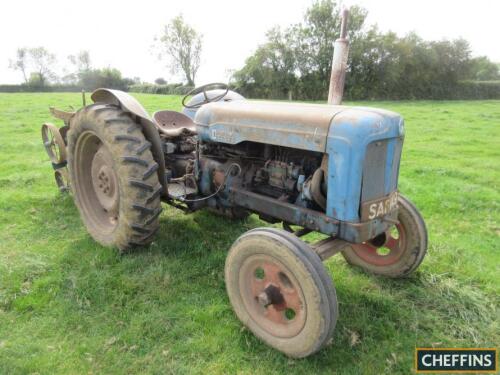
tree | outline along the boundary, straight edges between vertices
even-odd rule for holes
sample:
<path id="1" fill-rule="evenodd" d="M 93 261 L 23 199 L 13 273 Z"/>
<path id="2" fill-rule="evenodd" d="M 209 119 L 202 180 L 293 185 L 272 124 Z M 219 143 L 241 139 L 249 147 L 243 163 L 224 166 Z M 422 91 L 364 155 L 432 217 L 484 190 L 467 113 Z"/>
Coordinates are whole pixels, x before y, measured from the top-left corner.
<path id="1" fill-rule="evenodd" d="M 485 56 L 482 56 L 471 59 L 471 78 L 482 81 L 491 80 L 500 80 L 500 64 L 493 63 Z"/>
<path id="2" fill-rule="evenodd" d="M 89 51 L 83 50 L 74 55 L 69 55 L 68 59 L 75 68 L 76 70 L 71 74 L 65 77 L 66 81 L 74 85 L 77 85 L 88 91 L 92 91 L 98 88 L 103 87 L 123 90 L 127 90 L 129 86 L 140 83 L 141 81 L 139 77 L 129 78 L 124 78 L 119 70 L 114 68 L 109 67 L 100 69 L 93 68 Z"/>
<path id="3" fill-rule="evenodd" d="M 94 90 L 101 87 L 117 89 L 126 90 L 128 86 L 133 83 L 133 80 L 125 78 L 123 78 L 121 72 L 114 68 L 109 67 L 101 69 L 92 69 L 82 72 L 80 80 L 78 84 L 82 86 L 85 90 Z"/>
<path id="4" fill-rule="evenodd" d="M 307 98 L 327 97 L 327 95 L 332 64 L 332 59 L 334 47 L 334 41 L 339 37 L 341 21 L 340 15 L 341 9 L 338 3 L 332 0 L 318 0 L 306 11 L 304 22 L 294 27 L 296 36 L 295 49 L 298 70 L 301 76 L 301 90 Z M 351 6 L 349 15 L 348 36 L 351 42 L 351 50 L 357 48 L 357 41 L 363 38 L 362 30 L 367 14 L 366 10 L 358 6 Z"/>
<path id="5" fill-rule="evenodd" d="M 164 78 L 160 77 L 156 79 L 155 79 L 154 83 L 158 85 L 166 85 L 167 83 L 167 82 Z"/>
<path id="6" fill-rule="evenodd" d="M 272 29 L 266 34 L 268 42 L 258 47 L 257 51 L 250 57 L 246 60 L 245 65 L 241 70 L 235 72 L 233 76 L 236 83 L 237 88 L 249 93 L 252 96 L 260 96 L 280 98 L 286 98 L 295 87 L 297 83 L 297 78 L 295 72 L 297 65 L 293 48 L 293 33 L 289 30 L 283 31 L 278 27 Z"/>
<path id="7" fill-rule="evenodd" d="M 56 61 L 55 55 L 51 53 L 43 47 L 36 47 L 29 50 L 32 65 L 35 72 L 38 76 L 38 79 L 40 86 L 45 86 L 51 80 L 57 78 L 53 70 L 53 67 Z"/>
<path id="8" fill-rule="evenodd" d="M 62 81 L 66 84 L 75 85 L 80 84 L 82 80 L 82 77 L 92 70 L 92 65 L 89 51 L 83 50 L 74 55 L 68 55 L 67 57 L 71 64 L 75 68 L 69 73 L 62 77 Z"/>
<path id="9" fill-rule="evenodd" d="M 304 23 L 297 26 L 296 31 L 298 40 L 297 47 L 297 52 L 301 58 L 297 60 L 300 63 L 299 68 L 303 73 L 307 73 L 312 70 L 316 72 L 323 78 L 327 80 L 330 75 L 333 51 L 333 43 L 339 37 L 341 20 L 340 15 L 341 10 L 339 6 L 335 1 L 329 0 L 321 0 L 313 3 L 313 5 L 306 11 Z M 357 40 L 367 15 L 367 11 L 360 7 L 354 6 L 350 8 L 348 31 L 350 41 Z"/>
<path id="10" fill-rule="evenodd" d="M 90 55 L 89 51 L 85 50 L 83 50 L 74 55 L 69 55 L 68 58 L 71 63 L 76 67 L 78 73 L 87 71 L 91 69 L 92 67 Z"/>
<path id="11" fill-rule="evenodd" d="M 188 86 L 194 86 L 196 75 L 200 66 L 200 61 L 202 46 L 202 36 L 193 28 L 184 22 L 182 15 L 178 15 L 169 24 L 165 26 L 163 34 L 160 38 L 164 52 L 167 56 L 169 61 L 168 65 L 174 74 L 178 73 L 182 71 L 185 77 Z"/>
<path id="12" fill-rule="evenodd" d="M 270 97 L 289 97 L 289 91 L 295 92 L 295 96 L 306 99 L 315 99 L 325 97 L 327 93 L 333 53 L 333 42 L 340 34 L 340 8 L 334 0 L 320 0 L 315 2 L 306 12 L 303 23 L 293 25 L 283 30 L 276 28 L 271 29 L 267 34 L 267 42 L 259 47 L 253 55 L 245 61 L 245 67 L 234 73 L 235 87 L 253 96 Z M 356 39 L 360 33 L 367 13 L 364 9 L 354 6 L 350 12 L 349 33 L 350 39 Z"/>
<path id="13" fill-rule="evenodd" d="M 56 61 L 55 55 L 51 53 L 44 47 L 37 47 L 33 48 L 18 48 L 15 59 L 10 61 L 10 69 L 19 70 L 22 72 L 25 84 L 37 86 L 45 86 L 52 80 L 56 78 L 53 68 Z"/>
<path id="14" fill-rule="evenodd" d="M 28 65 L 28 49 L 26 48 L 18 48 L 16 52 L 16 58 L 10 60 L 9 67 L 12 69 L 21 71 L 22 75 L 23 75 L 24 83 L 27 84 L 28 82 L 28 77 L 27 73 Z"/>
<path id="15" fill-rule="evenodd" d="M 407 99 L 420 98 L 439 99 L 458 96 L 463 87 L 461 80 L 499 80 L 498 67 L 485 57 L 472 59 L 469 43 L 462 39 L 453 40 L 425 41 L 413 32 L 401 37 L 392 32 L 381 33 L 376 26 L 363 26 L 368 12 L 355 6 L 350 8 L 349 27 L 350 48 L 344 97 L 354 99 Z M 266 42 L 258 47 L 254 54 L 246 59 L 244 67 L 234 73 L 234 87 L 245 96 L 267 98 L 286 98 L 291 90 L 295 99 L 326 99 L 331 68 L 334 41 L 338 37 L 340 28 L 340 8 L 335 0 L 317 0 L 305 13 L 303 22 L 284 29 L 274 28 L 268 32 Z"/>

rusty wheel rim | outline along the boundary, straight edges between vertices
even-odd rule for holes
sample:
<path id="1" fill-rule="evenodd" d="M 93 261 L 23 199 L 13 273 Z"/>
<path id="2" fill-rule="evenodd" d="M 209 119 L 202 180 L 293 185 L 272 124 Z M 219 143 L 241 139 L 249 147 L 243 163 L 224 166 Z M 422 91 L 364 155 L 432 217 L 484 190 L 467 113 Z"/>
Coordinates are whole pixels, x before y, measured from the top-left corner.
<path id="1" fill-rule="evenodd" d="M 56 164 L 64 162 L 66 159 L 66 147 L 62 136 L 56 126 L 50 123 L 44 123 L 41 130 L 43 143 L 46 151 L 51 161 Z"/>
<path id="2" fill-rule="evenodd" d="M 61 168 L 54 171 L 54 177 L 57 185 L 60 192 L 65 192 L 69 191 L 69 175 L 67 169 L 68 168 Z"/>
<path id="3" fill-rule="evenodd" d="M 388 230 L 370 241 L 359 244 L 350 245 L 357 256 L 366 262 L 378 266 L 389 266 L 397 263 L 406 250 L 406 235 L 405 230 L 402 224 L 398 223 Z"/>
<path id="4" fill-rule="evenodd" d="M 297 280 L 287 267 L 278 260 L 270 256 L 261 254 L 249 257 L 242 266 L 240 274 L 240 290 L 245 307 L 250 317 L 263 329 L 274 336 L 286 338 L 295 336 L 303 329 L 306 319 L 306 314 L 304 294 Z"/>
<path id="5" fill-rule="evenodd" d="M 116 227 L 118 222 L 119 206 L 120 201 L 119 196 L 119 191 L 118 178 L 114 169 L 114 162 L 111 154 L 103 142 L 92 132 L 89 131 L 82 134 L 78 139 L 75 148 L 75 153 L 73 166 L 74 170 L 74 178 L 73 185 L 77 196 L 81 203 L 82 211 L 87 223 L 102 232 L 111 233 Z"/>

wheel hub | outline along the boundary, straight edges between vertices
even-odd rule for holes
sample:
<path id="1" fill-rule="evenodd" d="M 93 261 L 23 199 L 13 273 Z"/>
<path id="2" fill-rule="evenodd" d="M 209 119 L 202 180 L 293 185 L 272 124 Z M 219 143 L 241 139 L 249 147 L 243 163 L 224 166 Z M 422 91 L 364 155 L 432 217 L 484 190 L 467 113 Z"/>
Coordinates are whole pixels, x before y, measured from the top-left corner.
<path id="1" fill-rule="evenodd" d="M 117 211 L 119 198 L 118 200 L 117 178 L 113 168 L 112 158 L 111 155 L 103 145 L 101 145 L 95 154 L 92 161 L 91 172 L 93 187 L 98 200 L 104 210 L 109 213 L 113 213 Z"/>
<path id="2" fill-rule="evenodd" d="M 282 309 L 286 303 L 279 287 L 273 284 L 269 284 L 264 290 L 264 291 L 257 296 L 258 301 L 262 306 L 267 308 L 270 305 L 274 305 L 276 309 Z"/>
<path id="3" fill-rule="evenodd" d="M 306 316 L 302 291 L 297 282 L 286 268 L 278 261 L 266 256 L 259 257 L 253 259 L 243 266 L 242 278 L 240 280 L 247 309 L 252 318 L 267 331 L 276 336 L 283 337 L 292 337 L 299 333 L 305 323 Z"/>
<path id="4" fill-rule="evenodd" d="M 359 244 L 353 244 L 352 248 L 357 255 L 365 261 L 377 266 L 388 266 L 397 262 L 406 250 L 406 237 L 404 229 L 400 222 L 393 227 L 385 232 L 366 242 Z"/>

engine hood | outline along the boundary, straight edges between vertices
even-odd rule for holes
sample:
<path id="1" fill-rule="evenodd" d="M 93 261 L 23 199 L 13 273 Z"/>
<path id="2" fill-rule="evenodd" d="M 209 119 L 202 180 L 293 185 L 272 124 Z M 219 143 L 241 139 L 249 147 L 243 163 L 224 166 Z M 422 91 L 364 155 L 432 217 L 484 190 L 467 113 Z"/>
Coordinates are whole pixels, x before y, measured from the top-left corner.
<path id="1" fill-rule="evenodd" d="M 341 112 L 347 111 L 354 127 L 360 124 L 368 124 L 361 119 L 371 118 L 374 122 L 381 118 L 397 116 L 396 113 L 368 108 L 301 103 L 241 100 L 237 101 L 210 103 L 202 106 L 197 112 L 194 120 L 200 138 L 204 141 L 231 144 L 237 144 L 244 141 L 249 141 L 320 152 L 326 151 L 330 126 L 332 125 L 334 117 Z"/>

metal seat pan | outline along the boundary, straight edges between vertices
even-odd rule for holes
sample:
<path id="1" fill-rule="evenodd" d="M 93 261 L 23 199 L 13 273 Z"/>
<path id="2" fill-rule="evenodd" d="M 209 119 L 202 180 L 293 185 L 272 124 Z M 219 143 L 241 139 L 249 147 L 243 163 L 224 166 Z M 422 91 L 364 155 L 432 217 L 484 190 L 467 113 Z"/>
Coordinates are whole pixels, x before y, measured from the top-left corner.
<path id="1" fill-rule="evenodd" d="M 196 127 L 193 121 L 187 116 L 179 112 L 166 110 L 158 111 L 153 114 L 153 118 L 154 122 L 160 133 L 170 138 L 174 138 L 183 135 L 196 135 Z"/>

